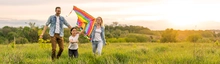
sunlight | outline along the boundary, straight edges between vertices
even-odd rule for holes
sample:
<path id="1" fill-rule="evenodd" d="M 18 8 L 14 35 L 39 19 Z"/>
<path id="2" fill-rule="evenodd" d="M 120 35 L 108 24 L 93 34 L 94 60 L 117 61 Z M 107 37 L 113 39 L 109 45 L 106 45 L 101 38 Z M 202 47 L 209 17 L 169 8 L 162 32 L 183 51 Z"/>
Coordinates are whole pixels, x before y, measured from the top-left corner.
<path id="1" fill-rule="evenodd" d="M 190 19 L 191 18 L 178 17 L 171 17 L 173 18 L 168 18 L 168 21 L 172 23 L 172 25 L 177 26 L 186 26 L 193 25 L 197 25 L 197 24 L 196 20 L 192 18 Z"/>
<path id="2" fill-rule="evenodd" d="M 219 5 L 217 4 L 202 4 L 194 3 L 193 1 L 189 0 L 187 1 L 175 1 L 167 2 L 164 7 L 168 8 L 166 9 L 164 13 L 164 17 L 166 17 L 166 19 L 174 25 L 177 26 L 182 26 L 197 25 L 201 23 L 201 22 L 214 21 L 218 22 L 220 21 L 219 17 L 218 19 L 220 13 L 217 11 L 220 11 L 220 9 L 218 9 Z"/>

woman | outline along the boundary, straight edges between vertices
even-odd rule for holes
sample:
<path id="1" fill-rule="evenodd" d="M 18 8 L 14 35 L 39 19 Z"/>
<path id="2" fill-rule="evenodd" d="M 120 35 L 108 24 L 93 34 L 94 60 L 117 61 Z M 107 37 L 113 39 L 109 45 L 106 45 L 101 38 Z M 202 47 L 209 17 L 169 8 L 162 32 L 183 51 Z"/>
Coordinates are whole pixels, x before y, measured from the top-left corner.
<path id="1" fill-rule="evenodd" d="M 103 25 L 103 21 L 101 17 L 97 17 L 96 20 L 96 24 L 94 25 L 94 29 L 93 30 L 90 39 L 91 37 L 92 46 L 93 50 L 93 54 L 96 55 L 96 50 L 98 54 L 100 57 L 102 49 L 103 45 L 105 45 L 106 41 L 105 40 L 105 35 L 104 30 L 105 32 Z"/>

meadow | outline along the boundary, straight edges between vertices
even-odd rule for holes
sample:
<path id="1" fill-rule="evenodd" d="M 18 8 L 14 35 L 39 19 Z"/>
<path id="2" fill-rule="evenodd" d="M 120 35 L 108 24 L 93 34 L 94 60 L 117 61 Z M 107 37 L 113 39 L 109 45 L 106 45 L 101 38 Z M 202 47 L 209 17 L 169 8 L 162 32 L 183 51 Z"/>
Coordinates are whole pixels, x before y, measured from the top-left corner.
<path id="1" fill-rule="evenodd" d="M 77 58 L 69 59 L 68 54 L 68 44 L 65 44 L 65 48 L 61 57 L 53 62 L 52 63 L 51 56 L 51 48 L 50 43 L 46 44 L 40 44 L 36 43 L 30 44 L 17 44 L 14 46 L 10 45 L 12 44 L 4 45 L 0 45 L 0 63 L 3 64 L 52 64 L 50 63 L 59 64 L 220 64 L 220 47 L 218 44 L 214 43 L 195 43 L 184 42 L 180 43 L 109 43 L 108 45 L 104 46 L 103 51 L 101 56 L 95 56 L 92 54 L 92 50 L 91 43 L 81 44 L 79 44 L 79 57 Z"/>

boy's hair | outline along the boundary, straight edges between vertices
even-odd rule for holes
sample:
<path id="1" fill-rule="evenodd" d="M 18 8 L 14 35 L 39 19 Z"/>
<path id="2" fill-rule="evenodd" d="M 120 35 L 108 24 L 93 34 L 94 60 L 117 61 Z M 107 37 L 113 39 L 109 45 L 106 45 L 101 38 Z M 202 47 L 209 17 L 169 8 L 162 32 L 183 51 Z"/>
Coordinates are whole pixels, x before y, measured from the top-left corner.
<path id="1" fill-rule="evenodd" d="M 74 29 L 78 29 L 76 27 L 72 27 L 70 31 L 71 36 L 72 34 L 72 30 Z"/>

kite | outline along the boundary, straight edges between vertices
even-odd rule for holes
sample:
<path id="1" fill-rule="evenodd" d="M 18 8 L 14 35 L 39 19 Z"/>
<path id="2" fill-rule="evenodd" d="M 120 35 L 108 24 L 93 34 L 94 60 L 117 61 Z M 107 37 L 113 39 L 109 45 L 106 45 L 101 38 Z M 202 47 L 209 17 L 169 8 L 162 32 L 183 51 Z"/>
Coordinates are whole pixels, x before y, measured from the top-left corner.
<path id="1" fill-rule="evenodd" d="M 74 10 L 78 18 L 77 23 L 78 27 L 81 27 L 84 31 L 85 29 L 85 33 L 87 37 L 88 38 L 92 32 L 92 31 L 94 27 L 95 22 L 95 18 L 83 10 L 75 6 L 73 6 L 73 9 L 69 14 L 68 17 L 72 12 Z"/>

